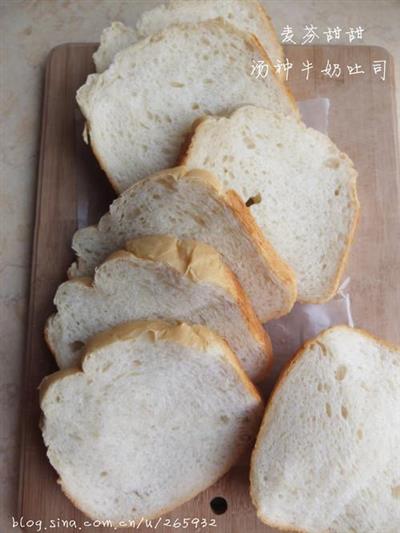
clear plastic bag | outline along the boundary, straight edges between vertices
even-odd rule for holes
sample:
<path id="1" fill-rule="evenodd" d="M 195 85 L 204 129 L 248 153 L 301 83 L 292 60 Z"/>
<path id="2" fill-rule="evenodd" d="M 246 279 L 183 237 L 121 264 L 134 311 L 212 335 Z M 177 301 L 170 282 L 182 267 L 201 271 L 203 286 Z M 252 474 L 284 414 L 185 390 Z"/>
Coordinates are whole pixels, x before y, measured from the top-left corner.
<path id="1" fill-rule="evenodd" d="M 262 387 L 265 393 L 269 394 L 278 376 L 284 367 L 296 352 L 308 340 L 314 337 L 323 330 L 336 325 L 345 324 L 354 327 L 351 311 L 350 288 L 350 278 L 346 278 L 342 283 L 335 297 L 326 304 L 304 304 L 296 303 L 291 312 L 287 315 L 277 320 L 270 321 L 265 327 L 271 338 L 274 355 L 273 367 L 268 378 Z M 329 106 L 329 98 L 316 98 L 299 102 L 299 106 L 302 117 L 306 125 L 325 133 L 328 131 Z"/>
<path id="2" fill-rule="evenodd" d="M 270 336 L 273 348 L 274 358 L 273 365 L 269 376 L 262 388 L 268 395 L 282 369 L 307 340 L 311 339 L 327 328 L 340 324 L 344 324 L 354 327 L 351 311 L 351 302 L 349 290 L 350 286 L 350 278 L 346 278 L 340 287 L 335 297 L 325 304 L 304 304 L 296 303 L 291 312 L 282 318 L 268 322 L 264 327 Z"/>

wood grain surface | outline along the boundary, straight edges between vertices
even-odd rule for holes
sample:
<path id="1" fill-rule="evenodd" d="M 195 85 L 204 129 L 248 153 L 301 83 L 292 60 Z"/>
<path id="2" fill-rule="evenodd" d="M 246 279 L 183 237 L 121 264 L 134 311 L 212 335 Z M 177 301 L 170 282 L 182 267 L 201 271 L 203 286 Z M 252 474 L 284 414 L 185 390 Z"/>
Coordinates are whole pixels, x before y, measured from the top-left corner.
<path id="1" fill-rule="evenodd" d="M 73 97 L 77 89 L 94 69 L 91 58 L 95 44 L 65 44 L 53 50 L 48 59 L 43 105 L 42 133 L 37 195 L 36 220 L 32 266 L 30 305 L 24 380 L 23 427 L 21 446 L 19 513 L 26 519 L 43 520 L 43 526 L 49 527 L 51 519 L 55 520 L 58 532 L 85 531 L 111 531 L 106 527 L 88 527 L 84 525 L 85 518 L 65 497 L 57 484 L 57 475 L 48 462 L 38 425 L 40 416 L 37 388 L 42 378 L 56 369 L 55 363 L 44 342 L 43 329 L 46 318 L 54 311 L 52 300 L 58 284 L 66 279 L 66 269 L 74 258 L 70 247 L 72 234 L 77 228 L 95 222 L 107 208 L 114 195 L 106 179 L 88 148 L 81 139 L 83 120 Z M 287 54 L 293 64 L 289 79 L 295 97 L 300 100 L 318 97 L 330 98 L 328 133 L 339 147 L 349 154 L 359 172 L 358 188 L 362 212 L 347 271 L 351 278 L 351 297 L 355 324 L 394 342 L 400 342 L 400 322 L 398 316 L 400 297 L 400 198 L 397 129 L 395 114 L 393 61 L 386 51 L 377 47 L 345 46 L 323 46 L 307 47 L 296 46 L 287 48 Z M 248 494 L 248 465 L 244 460 L 217 484 L 168 515 L 173 525 L 175 519 L 196 518 L 215 519 L 217 527 L 188 526 L 187 531 L 206 530 L 227 533 L 252 533 L 273 531 L 258 520 Z M 338 78 L 328 78 L 320 72 L 328 60 L 342 65 L 342 75 Z M 382 81 L 371 71 L 371 61 L 386 59 L 386 81 Z M 226 498 L 228 510 L 219 516 L 211 510 L 210 501 L 216 497 Z M 357 63 L 364 67 L 365 75 L 349 76 L 345 65 Z M 300 64 L 308 59 L 315 65 L 307 82 Z M 57 520 L 76 520 L 78 528 L 64 527 Z M 156 528 L 164 533 L 174 528 L 162 526 L 162 521 Z M 142 526 L 139 531 L 151 530 Z"/>

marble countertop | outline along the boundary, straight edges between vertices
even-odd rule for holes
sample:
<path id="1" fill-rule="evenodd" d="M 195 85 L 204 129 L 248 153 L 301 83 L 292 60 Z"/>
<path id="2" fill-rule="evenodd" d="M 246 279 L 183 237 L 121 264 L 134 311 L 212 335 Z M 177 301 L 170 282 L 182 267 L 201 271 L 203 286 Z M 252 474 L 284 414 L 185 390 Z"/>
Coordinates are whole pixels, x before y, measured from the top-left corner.
<path id="1" fill-rule="evenodd" d="M 67 42 L 98 41 L 101 30 L 114 19 L 133 25 L 137 15 L 145 9 L 160 2 L 149 0 L 0 0 L 1 70 L 1 100 L 0 104 L 1 128 L 1 187 L 0 266 L 1 275 L 0 298 L 1 357 L 0 362 L 0 405 L 1 415 L 0 440 L 0 531 L 13 531 L 10 517 L 16 513 L 18 471 L 19 411 L 20 385 L 22 376 L 29 291 L 29 281 L 36 192 L 37 168 L 44 66 L 49 51 L 56 45 Z M 395 57 L 398 89 L 399 83 L 400 36 L 396 22 L 400 20 L 400 4 L 397 0 L 270 0 L 265 2 L 279 32 L 288 24 L 301 34 L 305 24 L 313 24 L 322 30 L 329 26 L 346 28 L 360 26 L 365 28 L 362 44 L 383 46 Z M 397 89 L 397 104 L 399 109 L 399 93 Z"/>

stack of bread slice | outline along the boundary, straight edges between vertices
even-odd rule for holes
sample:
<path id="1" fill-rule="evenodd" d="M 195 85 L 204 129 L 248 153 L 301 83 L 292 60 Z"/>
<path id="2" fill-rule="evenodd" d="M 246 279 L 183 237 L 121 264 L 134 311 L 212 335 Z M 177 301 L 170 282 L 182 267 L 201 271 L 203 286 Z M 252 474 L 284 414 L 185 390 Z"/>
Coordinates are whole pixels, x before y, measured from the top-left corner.
<path id="1" fill-rule="evenodd" d="M 138 19 L 134 28 L 130 28 L 120 22 L 114 22 L 102 31 L 100 45 L 93 57 L 97 72 L 101 73 L 111 65 L 116 54 L 148 36 L 158 33 L 166 27 L 176 23 L 196 23 L 221 17 L 244 32 L 252 34 L 257 37 L 271 61 L 284 60 L 284 53 L 277 37 L 269 16 L 257 0 L 170 0 L 167 4 L 163 4 L 142 14 Z"/>
<path id="2" fill-rule="evenodd" d="M 61 370 L 42 382 L 43 435 L 51 463 L 58 472 L 63 490 L 80 509 L 93 518 L 110 520 L 118 528 L 123 521 L 159 516 L 202 491 L 222 476 L 255 441 L 261 420 L 263 402 L 254 384 L 264 380 L 272 362 L 272 347 L 262 323 L 288 314 L 296 301 L 323 302 L 335 295 L 359 214 L 354 165 L 325 135 L 304 127 L 292 95 L 272 66 L 285 58 L 268 17 L 257 0 L 174 0 L 143 14 L 133 29 L 116 22 L 105 30 L 94 58 L 97 70 L 77 92 L 77 99 L 86 121 L 84 136 L 119 196 L 96 225 L 76 231 L 72 244 L 77 257 L 55 297 L 56 313 L 47 321 L 46 338 Z M 326 479 L 318 481 L 318 468 L 307 482 L 309 494 L 292 510 L 292 489 L 304 490 L 298 479 L 309 476 L 298 461 L 295 474 L 286 463 L 290 446 L 305 450 L 318 433 L 322 445 L 346 453 L 362 466 L 355 443 L 344 439 L 341 425 L 327 426 L 311 385 L 323 370 L 307 355 L 312 345 L 320 348 L 327 369 L 342 375 L 342 360 L 348 349 L 358 362 L 361 353 L 373 353 L 362 368 L 351 366 L 352 382 L 337 378 L 335 397 L 326 402 L 334 416 L 349 394 L 357 401 L 359 385 L 375 383 L 367 368 L 370 363 L 385 381 L 396 359 L 391 350 L 359 332 L 339 331 L 325 334 L 296 358 L 306 362 L 298 380 L 296 364 L 285 374 L 265 416 L 252 461 L 252 494 L 261 519 L 271 524 L 303 529 L 343 531 L 348 511 L 316 520 L 316 511 L 305 521 L 301 517 L 319 486 L 330 495 Z M 361 506 L 368 477 L 360 478 L 346 502 Z M 263 60 L 270 71 L 268 77 L 251 76 L 252 64 Z M 385 405 L 382 399 L 365 431 L 368 440 Z M 382 466 L 393 465 L 392 446 L 398 442 L 396 433 Z M 393 504 L 384 500 L 389 518 L 394 516 Z M 346 465 L 337 487 L 351 475 Z M 386 391 L 396 405 L 399 395 Z M 285 385 L 293 373 L 296 386 Z M 292 394 L 303 398 L 293 407 Z M 390 477 L 378 478 L 385 487 Z M 280 446 L 283 437 L 291 444 Z"/>
<path id="3" fill-rule="evenodd" d="M 111 255 L 96 270 L 94 278 L 76 278 L 63 283 L 59 288 L 55 297 L 58 313 L 49 319 L 46 332 L 48 342 L 60 367 L 65 368 L 79 364 L 84 343 L 95 334 L 124 322 L 147 319 L 167 319 L 209 326 L 227 341 L 238 357 L 250 378 L 259 382 L 266 376 L 271 357 L 271 346 L 267 335 L 256 316 L 246 294 L 231 271 L 214 248 L 198 241 L 180 240 L 167 235 L 141 238 L 127 242 L 125 250 L 118 251 Z"/>
<path id="4" fill-rule="evenodd" d="M 206 114 L 223 114 L 232 111 L 245 103 L 269 107 L 285 114 L 299 115 L 295 102 L 287 89 L 271 70 L 271 75 L 263 79 L 250 75 L 253 61 L 263 61 L 270 65 L 267 54 L 254 36 L 243 32 L 222 18 L 192 23 L 175 23 L 119 52 L 107 70 L 100 74 L 92 74 L 77 93 L 78 103 L 86 120 L 86 135 L 101 165 L 118 193 L 122 192 L 135 182 L 164 168 L 174 166 L 194 120 Z"/>
<path id="5" fill-rule="evenodd" d="M 118 197 L 110 207 L 109 212 L 102 217 L 97 225 L 78 230 L 74 235 L 72 246 L 77 255 L 77 262 L 69 268 L 70 276 L 91 275 L 96 267 L 111 253 L 123 247 L 127 240 L 146 235 L 168 234 L 200 241 L 212 246 L 218 251 L 229 268 L 233 271 L 249 298 L 259 318 L 264 322 L 288 313 L 296 300 L 296 282 L 293 272 L 279 256 L 263 235 L 243 201 L 234 191 L 224 191 L 215 176 L 201 169 L 193 169 L 189 172 L 184 166 L 162 171 L 138 182 Z"/>

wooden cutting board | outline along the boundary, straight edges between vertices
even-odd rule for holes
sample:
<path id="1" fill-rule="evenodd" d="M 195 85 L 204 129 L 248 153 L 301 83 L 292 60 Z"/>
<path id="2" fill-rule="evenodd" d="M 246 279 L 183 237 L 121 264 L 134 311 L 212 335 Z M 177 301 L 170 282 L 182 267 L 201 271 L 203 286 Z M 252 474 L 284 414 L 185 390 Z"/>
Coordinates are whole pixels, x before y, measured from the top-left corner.
<path id="1" fill-rule="evenodd" d="M 78 528 L 60 526 L 57 531 L 111 531 L 106 527 L 84 527 L 84 517 L 64 496 L 56 482 L 57 475 L 48 462 L 38 426 L 40 413 L 37 388 L 42 378 L 57 368 L 44 342 L 43 329 L 46 318 L 54 311 L 52 299 L 59 283 L 65 280 L 67 268 L 73 259 L 70 243 L 75 229 L 97 221 L 115 195 L 81 136 L 83 120 L 75 102 L 75 92 L 93 69 L 91 56 L 95 48 L 94 44 L 66 44 L 52 50 L 47 63 L 44 97 L 35 230 L 32 266 L 30 303 L 23 395 L 24 408 L 20 471 L 19 512 L 26 519 L 42 520 L 47 528 L 52 520 L 76 520 Z M 310 47 L 293 46 L 286 49 L 293 66 L 288 79 L 295 97 L 300 100 L 321 97 L 329 98 L 328 131 L 333 140 L 352 158 L 359 173 L 359 195 L 362 208 L 361 219 L 349 262 L 348 273 L 351 277 L 351 292 L 353 315 L 356 324 L 392 341 L 400 342 L 400 322 L 398 316 L 400 297 L 400 195 L 397 130 L 395 109 L 393 61 L 386 51 L 378 47 L 344 46 L 320 46 Z M 184 518 L 214 519 L 217 527 L 191 524 L 186 531 L 202 529 L 227 533 L 251 533 L 273 531 L 258 521 L 248 494 L 248 469 L 244 461 L 218 483 L 169 515 L 170 525 Z M 338 78 L 329 78 L 319 73 L 328 61 L 340 64 L 345 72 Z M 386 59 L 386 80 L 382 81 L 371 70 L 371 61 Z M 227 509 L 223 514 L 215 514 L 209 504 L 215 497 L 225 498 Z M 346 65 L 362 64 L 365 75 L 348 75 Z M 315 66 L 307 82 L 300 66 L 308 59 Z M 168 532 L 172 528 L 163 520 L 156 526 L 159 531 Z M 139 531 L 149 531 L 145 526 Z"/>

